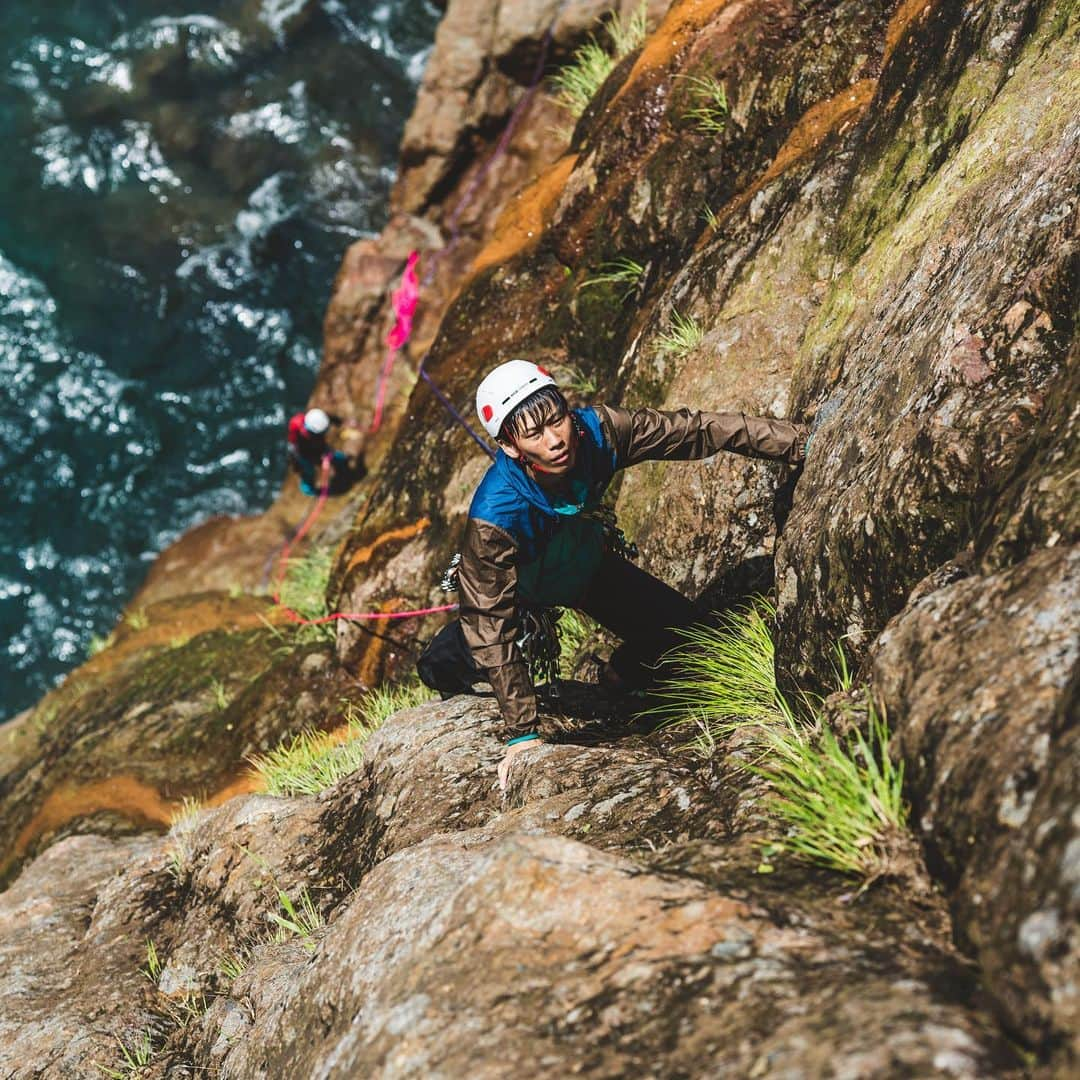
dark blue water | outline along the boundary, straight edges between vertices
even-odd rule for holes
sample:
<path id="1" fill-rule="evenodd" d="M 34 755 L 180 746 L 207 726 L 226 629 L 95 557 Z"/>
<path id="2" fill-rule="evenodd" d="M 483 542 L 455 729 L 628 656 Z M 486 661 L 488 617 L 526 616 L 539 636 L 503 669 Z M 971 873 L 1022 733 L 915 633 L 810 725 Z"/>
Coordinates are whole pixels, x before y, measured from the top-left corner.
<path id="1" fill-rule="evenodd" d="M 85 656 L 92 635 L 106 635 L 157 552 L 187 528 L 213 514 L 254 512 L 269 503 L 284 473 L 283 425 L 309 394 L 320 357 L 321 321 L 337 263 L 346 244 L 381 228 L 399 140 L 438 18 L 426 0 L 188 0 L 5 0 L 0 15 L 0 707 L 0 720 L 29 705 Z"/>

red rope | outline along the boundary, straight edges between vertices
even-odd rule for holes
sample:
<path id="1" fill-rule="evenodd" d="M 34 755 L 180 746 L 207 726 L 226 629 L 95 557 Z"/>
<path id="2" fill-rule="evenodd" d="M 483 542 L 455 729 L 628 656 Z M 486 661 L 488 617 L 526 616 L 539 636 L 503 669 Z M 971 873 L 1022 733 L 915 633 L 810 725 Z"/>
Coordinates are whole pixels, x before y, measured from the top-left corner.
<path id="1" fill-rule="evenodd" d="M 278 567 L 275 576 L 275 589 L 272 596 L 275 605 L 281 609 L 290 622 L 300 625 L 316 625 L 339 621 L 351 621 L 410 618 L 456 610 L 459 605 L 450 604 L 396 612 L 362 612 L 334 613 L 312 619 L 307 618 L 281 601 L 281 589 L 287 569 L 288 558 L 293 547 L 300 542 L 320 515 L 327 501 L 329 492 L 329 481 L 321 488 L 316 503 L 294 534 L 283 547 L 278 559 Z M 324 470 L 329 464 L 331 455 L 323 455 L 322 464 Z"/>

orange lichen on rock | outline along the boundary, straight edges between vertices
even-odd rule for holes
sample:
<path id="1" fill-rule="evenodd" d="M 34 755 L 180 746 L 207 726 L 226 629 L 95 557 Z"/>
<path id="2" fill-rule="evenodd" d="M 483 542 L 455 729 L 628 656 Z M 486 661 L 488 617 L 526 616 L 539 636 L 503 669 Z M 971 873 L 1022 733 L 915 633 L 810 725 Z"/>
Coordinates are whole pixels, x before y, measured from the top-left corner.
<path id="1" fill-rule="evenodd" d="M 68 783 L 59 786 L 49 793 L 42 805 L 18 835 L 11 851 L 0 866 L 0 878 L 12 864 L 23 857 L 35 840 L 78 818 L 102 812 L 115 812 L 130 820 L 153 825 L 168 826 L 173 816 L 181 807 L 181 802 L 164 799 L 156 789 L 132 776 L 118 776 L 82 784 Z"/>
<path id="2" fill-rule="evenodd" d="M 846 124 L 861 116 L 869 105 L 877 86 L 877 79 L 862 79 L 830 98 L 814 105 L 801 117 L 783 144 L 765 173 L 755 184 L 755 188 L 765 185 L 778 175 L 804 159 L 817 149 L 827 136 L 842 130 Z"/>
<path id="3" fill-rule="evenodd" d="M 426 515 L 413 524 L 398 527 L 387 531 L 368 544 L 361 548 L 351 556 L 345 570 L 347 574 L 358 566 L 367 563 L 378 549 L 386 544 L 394 541 L 411 539 L 429 527 L 430 520 Z"/>
<path id="4" fill-rule="evenodd" d="M 877 86 L 877 79 L 864 79 L 846 88 L 838 94 L 811 107 L 799 120 L 763 174 L 746 189 L 734 197 L 716 216 L 721 223 L 747 205 L 757 193 L 778 176 L 808 158 L 827 137 L 842 131 L 849 124 L 860 118 L 869 106 Z M 703 231 L 698 247 L 703 246 L 715 232 L 715 228 Z"/>
<path id="5" fill-rule="evenodd" d="M 633 84 L 645 74 L 666 67 L 683 46 L 690 43 L 694 34 L 708 23 L 724 6 L 733 5 L 733 15 L 744 5 L 728 0 L 676 0 L 658 27 L 649 37 L 623 84 L 611 100 L 610 104 L 616 103 Z"/>
<path id="6" fill-rule="evenodd" d="M 537 243 L 545 228 L 553 208 L 577 160 L 577 154 L 568 154 L 561 158 L 549 169 L 511 199 L 498 218 L 491 238 L 475 257 L 472 268 L 474 274 L 491 266 L 503 263 Z"/>
<path id="7" fill-rule="evenodd" d="M 78 819 L 105 812 L 115 813 L 135 823 L 167 828 L 183 806 L 183 799 L 165 799 L 157 789 L 133 776 L 119 775 L 105 779 L 81 783 L 64 783 L 52 790 L 34 815 L 18 834 L 10 852 L 0 863 L 0 879 L 24 856 L 36 840 Z M 231 798 L 258 790 L 258 778 L 246 768 L 243 773 L 218 791 L 200 802 L 201 807 L 210 808 L 220 806 Z"/>
<path id="8" fill-rule="evenodd" d="M 380 634 L 371 634 L 367 645 L 358 663 L 357 673 L 360 680 L 367 687 L 375 686 L 379 681 L 385 653 L 387 649 L 394 642 Z M 403 597 L 394 597 L 379 604 L 379 612 L 390 612 L 403 609 L 409 606 L 409 601 Z"/>
<path id="9" fill-rule="evenodd" d="M 886 30 L 883 54 L 883 63 L 888 62 L 897 45 L 915 20 L 926 16 L 933 5 L 933 0 L 901 0 L 893 14 Z"/>

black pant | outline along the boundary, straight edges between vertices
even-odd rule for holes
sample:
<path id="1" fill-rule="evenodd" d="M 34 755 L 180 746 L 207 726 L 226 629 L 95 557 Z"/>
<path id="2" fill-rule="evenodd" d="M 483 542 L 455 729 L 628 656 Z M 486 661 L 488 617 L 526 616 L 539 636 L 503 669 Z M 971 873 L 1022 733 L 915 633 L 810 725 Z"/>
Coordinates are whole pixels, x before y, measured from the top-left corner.
<path id="1" fill-rule="evenodd" d="M 647 688 L 657 677 L 656 662 L 666 652 L 684 640 L 670 628 L 686 628 L 699 620 L 699 611 L 693 603 L 661 581 L 619 556 L 607 553 L 578 603 L 573 605 L 619 637 L 623 643 L 610 657 L 611 667 L 631 689 Z M 417 664 L 418 673 L 424 684 L 446 696 L 470 692 L 474 683 L 485 678 L 484 671 L 476 662 L 465 640 L 460 621 L 456 619 L 438 633 L 423 652 Z"/>

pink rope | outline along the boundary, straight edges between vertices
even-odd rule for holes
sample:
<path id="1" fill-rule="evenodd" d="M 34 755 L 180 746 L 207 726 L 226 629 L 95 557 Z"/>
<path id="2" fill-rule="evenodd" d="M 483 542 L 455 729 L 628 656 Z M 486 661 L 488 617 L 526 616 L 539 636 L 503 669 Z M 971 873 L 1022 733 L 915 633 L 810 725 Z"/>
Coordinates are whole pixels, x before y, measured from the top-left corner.
<path id="1" fill-rule="evenodd" d="M 402 278 L 400 287 L 392 293 L 391 298 L 396 321 L 386 337 L 387 354 L 380 375 L 377 391 L 375 408 L 370 430 L 371 434 L 377 432 L 381 424 L 388 381 L 397 352 L 407 343 L 411 335 L 414 316 L 419 297 L 419 283 L 416 271 L 419 254 L 415 249 L 409 254 Z"/>
<path id="2" fill-rule="evenodd" d="M 337 621 L 352 621 L 413 618 L 455 610 L 460 605 L 450 604 L 396 612 L 365 612 L 333 613 L 326 616 L 310 619 L 281 602 L 281 588 L 287 569 L 287 561 L 293 547 L 300 542 L 320 515 L 328 499 L 329 487 L 329 482 L 321 488 L 315 505 L 294 534 L 283 547 L 278 559 L 277 571 L 275 575 L 275 589 L 272 596 L 275 606 L 279 607 L 290 621 L 299 625 L 317 625 Z M 330 455 L 323 455 L 322 464 L 325 469 L 330 461 Z"/>
<path id="3" fill-rule="evenodd" d="M 388 612 L 364 612 L 334 613 L 314 619 L 307 619 L 292 609 L 282 606 L 283 610 L 292 622 L 305 625 L 315 625 L 338 621 L 350 621 L 410 618 L 457 610 L 460 605 L 448 604 L 404 611 Z"/>

